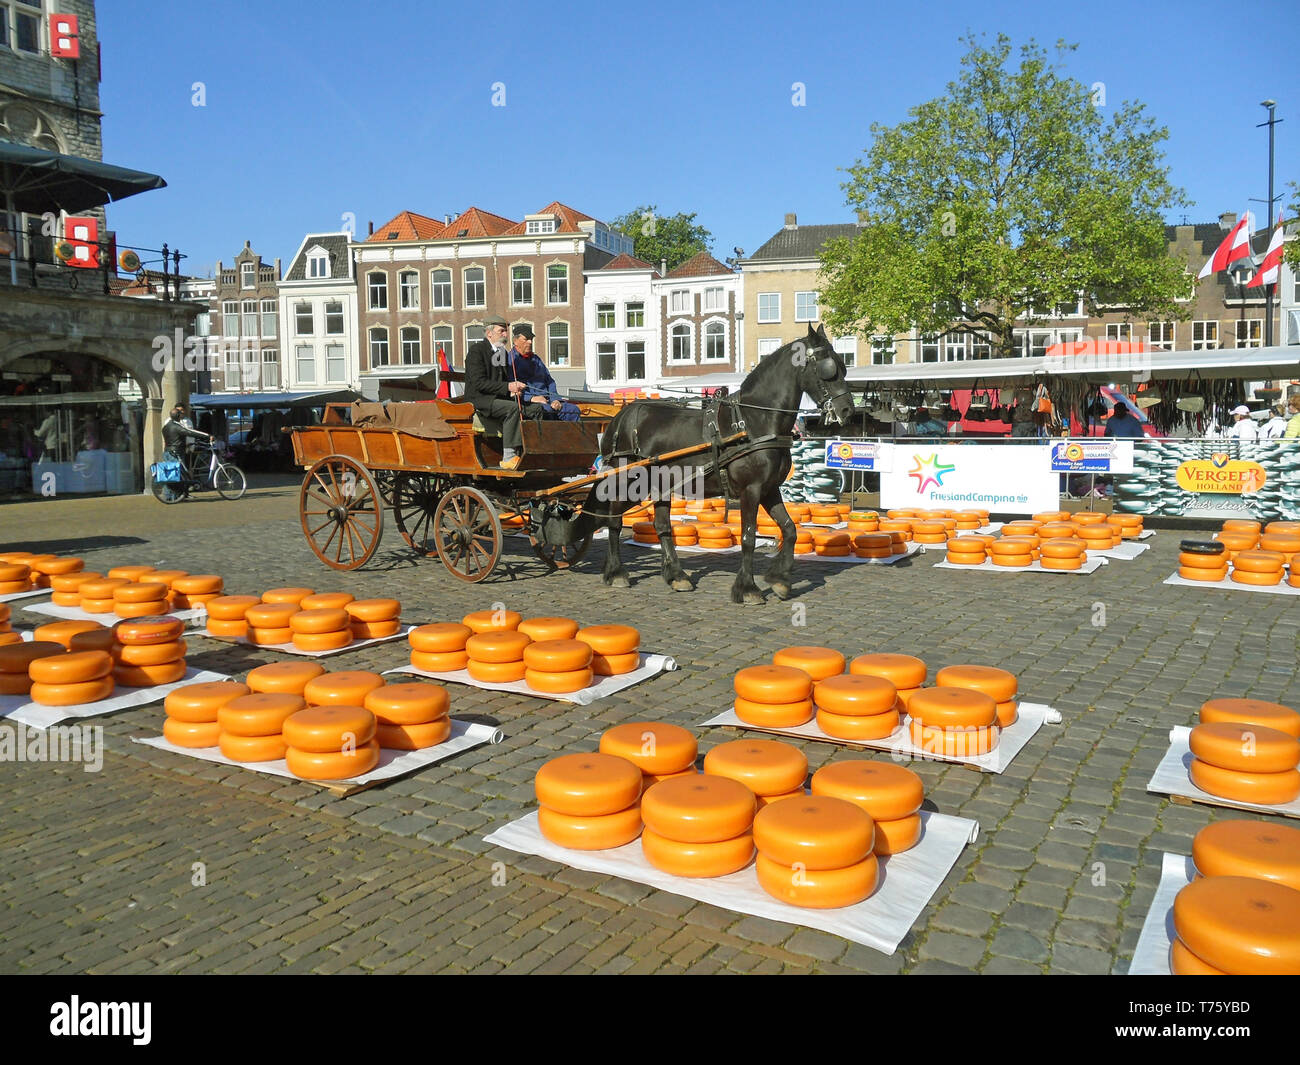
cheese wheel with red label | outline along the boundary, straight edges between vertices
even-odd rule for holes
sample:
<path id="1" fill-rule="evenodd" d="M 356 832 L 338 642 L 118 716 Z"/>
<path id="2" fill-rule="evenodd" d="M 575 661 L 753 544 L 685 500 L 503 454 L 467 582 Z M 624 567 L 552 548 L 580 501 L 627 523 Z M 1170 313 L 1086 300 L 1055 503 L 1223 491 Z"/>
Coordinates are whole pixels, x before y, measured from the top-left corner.
<path id="1" fill-rule="evenodd" d="M 1300 891 L 1300 829 L 1270 822 L 1251 820 L 1234 820 L 1216 822 L 1200 830 L 1192 842 L 1192 855 L 1196 869 L 1203 876 L 1240 876 L 1273 881 Z"/>
<path id="2" fill-rule="evenodd" d="M 126 584 L 114 589 L 113 596 L 116 603 L 139 603 L 157 601 L 166 599 L 168 589 L 165 584 L 154 582 L 139 582 L 141 583 Z"/>
<path id="3" fill-rule="evenodd" d="M 338 780 L 355 778 L 369 772 L 378 765 L 380 758 L 380 745 L 377 740 L 372 740 L 349 751 L 321 752 L 307 752 L 291 747 L 285 753 L 286 764 L 290 771 L 300 778 L 314 780 Z"/>
<path id="4" fill-rule="evenodd" d="M 928 754 L 957 758 L 969 758 L 988 753 L 998 745 L 1000 730 L 996 725 L 972 728 L 943 728 L 926 726 L 914 719 L 910 724 L 910 734 L 913 744 Z"/>
<path id="5" fill-rule="evenodd" d="M 298 603 L 301 610 L 330 609 L 342 609 L 355 600 L 355 596 L 345 592 L 328 592 L 324 593 L 313 593 L 302 598 Z"/>
<path id="6" fill-rule="evenodd" d="M 818 726 L 826 735 L 839 739 L 854 741 L 881 739 L 890 735 L 900 726 L 901 718 L 897 710 L 862 716 L 841 715 L 818 709 L 816 716 Z"/>
<path id="7" fill-rule="evenodd" d="M 450 702 L 446 689 L 436 685 L 419 682 L 406 682 L 386 685 L 372 690 L 366 694 L 363 704 L 365 708 L 375 715 L 377 723 L 382 726 L 397 726 L 425 724 L 445 718 L 449 714 Z"/>
<path id="8" fill-rule="evenodd" d="M 146 574 L 152 572 L 153 567 L 137 565 L 126 565 L 111 568 L 106 576 L 111 579 L 132 582 L 138 581 Z"/>
<path id="9" fill-rule="evenodd" d="M 818 708 L 832 714 L 853 717 L 865 717 L 883 714 L 895 709 L 897 701 L 897 690 L 891 682 L 880 677 L 867 674 L 840 674 L 818 681 L 813 687 L 813 701 Z"/>
<path id="10" fill-rule="evenodd" d="M 602 850 L 616 848 L 632 842 L 641 834 L 642 824 L 638 806 L 634 804 L 626 809 L 603 815 L 589 816 L 576 816 L 564 814 L 544 806 L 538 810 L 538 827 L 544 837 L 560 846 L 576 850 Z"/>
<path id="11" fill-rule="evenodd" d="M 672 875 L 690 878 L 710 878 L 726 875 L 744 869 L 754 859 L 755 849 L 752 835 L 748 832 L 733 838 L 711 842 L 682 842 L 666 837 L 647 828 L 642 832 L 641 843 L 643 856 L 653 866 Z"/>
<path id="12" fill-rule="evenodd" d="M 326 673 L 326 669 L 317 662 L 286 661 L 269 664 L 257 667 L 249 672 L 246 678 L 246 684 L 251 692 L 288 692 L 293 694 L 302 695 L 308 683 Z"/>
<path id="13" fill-rule="evenodd" d="M 320 652 L 338 650 L 353 643 L 354 637 L 350 629 L 340 631 L 317 633 L 310 633 L 292 632 L 292 643 L 296 649 L 306 652 Z"/>
<path id="14" fill-rule="evenodd" d="M 669 776 L 693 769 L 699 751 L 696 737 L 686 729 L 676 725 L 659 722 L 631 722 L 609 728 L 602 734 L 599 747 L 601 753 L 623 758 L 635 765 L 646 775 Z"/>
<path id="15" fill-rule="evenodd" d="M 77 684 L 93 681 L 106 676 L 112 671 L 114 664 L 112 656 L 103 651 L 85 651 L 40 657 L 32 660 L 28 668 L 28 677 L 35 683 L 50 685 Z"/>
<path id="16" fill-rule="evenodd" d="M 180 660 L 146 666 L 118 665 L 112 673 L 118 686 L 140 688 L 171 684 L 183 679 L 187 671 L 187 666 L 184 660 Z"/>
<path id="17" fill-rule="evenodd" d="M 152 644 L 173 642 L 183 636 L 184 624 L 181 620 L 170 616 L 160 615 L 143 617 L 119 622 L 112 627 L 117 640 L 123 644 Z"/>
<path id="18" fill-rule="evenodd" d="M 359 748 L 373 737 L 377 723 L 373 714 L 358 703 L 354 705 L 312 705 L 309 697 L 308 706 L 285 718 L 282 731 L 287 744 L 300 751 L 321 753 L 338 752 L 348 745 Z"/>
<path id="19" fill-rule="evenodd" d="M 646 791 L 641 800 L 642 819 L 648 829 L 671 840 L 688 843 L 710 843 L 733 839 L 748 832 L 753 824 L 756 807 L 755 795 L 748 787 L 730 778 L 700 774 L 690 774 L 661 781 Z"/>
<path id="20" fill-rule="evenodd" d="M 223 731 L 238 736 L 249 737 L 281 735 L 286 718 L 306 707 L 301 696 L 288 693 L 252 693 L 232 699 L 219 707 L 217 719 Z"/>
<path id="21" fill-rule="evenodd" d="M 1171 943 L 1169 958 L 1170 971 L 1172 975 L 1205 976 L 1228 975 L 1221 970 L 1213 968 L 1198 957 L 1183 944 L 1175 935 Z"/>
<path id="22" fill-rule="evenodd" d="M 773 657 L 773 665 L 800 669 L 811 677 L 815 682 L 844 673 L 845 659 L 843 654 L 830 648 L 814 646 L 791 646 L 777 651 Z"/>
<path id="23" fill-rule="evenodd" d="M 581 628 L 575 636 L 576 639 L 591 646 L 593 653 L 608 656 L 628 654 L 638 650 L 640 643 L 640 632 L 632 626 L 616 624 L 603 624 Z"/>
<path id="24" fill-rule="evenodd" d="M 517 629 L 536 642 L 555 640 L 569 640 L 574 639 L 580 627 L 579 623 L 572 619 L 560 617 L 539 617 L 522 620 Z"/>
<path id="25" fill-rule="evenodd" d="M 814 773 L 811 784 L 812 794 L 840 799 L 858 805 L 876 821 L 895 821 L 912 816 L 920 809 L 924 799 L 924 786 L 920 776 L 907 767 L 889 762 L 861 760 L 847 760 L 828 764 Z"/>
<path id="26" fill-rule="evenodd" d="M 349 631 L 349 616 L 342 608 L 321 608 L 319 609 L 301 610 L 289 616 L 288 625 L 295 634 L 315 634 L 345 632 Z"/>
<path id="27" fill-rule="evenodd" d="M 489 610 L 475 612 L 467 615 L 462 619 L 462 623 L 470 628 L 474 634 L 501 630 L 515 631 L 523 619 L 521 615 L 514 611 L 507 610 L 495 611 Z"/>
<path id="28" fill-rule="evenodd" d="M 1293 975 L 1300 972 L 1300 891 L 1273 882 L 1234 876 L 1217 876 L 1194 881 L 1179 891 L 1173 903 L 1173 925 L 1178 938 L 1191 952 L 1208 965 L 1230 975 Z"/>
<path id="29" fill-rule="evenodd" d="M 69 649 L 71 638 L 78 633 L 92 631 L 111 632 L 106 627 L 96 622 L 83 620 L 68 620 L 47 623 L 39 626 L 32 633 L 33 641 L 58 643 Z"/>
<path id="30" fill-rule="evenodd" d="M 87 630 L 77 633 L 70 637 L 68 645 L 68 650 L 76 652 L 92 650 L 106 651 L 114 655 L 121 646 L 117 641 L 115 635 L 111 629 L 102 627 L 95 629 Z"/>
<path id="31" fill-rule="evenodd" d="M 846 868 L 827 870 L 815 870 L 788 866 L 775 861 L 760 851 L 756 860 L 756 872 L 760 886 L 769 894 L 780 901 L 805 908 L 830 909 L 852 906 L 868 898 L 875 889 L 879 874 L 878 860 L 873 853 L 862 861 Z"/>
<path id="32" fill-rule="evenodd" d="M 341 706 L 351 708 L 362 708 L 367 694 L 385 684 L 384 678 L 376 673 L 364 671 L 342 671 L 322 674 L 307 681 L 301 693 L 308 706 Z M 318 749 L 299 743 L 295 744 L 305 750 Z"/>
<path id="33" fill-rule="evenodd" d="M 640 653 L 635 650 L 626 654 L 612 655 L 592 654 L 591 669 L 596 676 L 614 676 L 621 675 L 635 671 L 640 665 Z"/>
<path id="34" fill-rule="evenodd" d="M 1212 765 L 1198 758 L 1192 758 L 1189 767 L 1190 782 L 1207 794 L 1257 805 L 1279 805 L 1290 802 L 1300 795 L 1300 773 L 1293 769 L 1275 773 L 1253 773 L 1226 769 Z"/>
<path id="35" fill-rule="evenodd" d="M 469 626 L 455 623 L 434 623 L 416 627 L 408 633 L 408 641 L 414 651 L 429 653 L 447 653 L 464 651 L 467 640 L 475 633 Z"/>
<path id="36" fill-rule="evenodd" d="M 428 672 L 441 673 L 457 671 L 466 669 L 469 662 L 468 653 L 463 650 L 443 653 L 412 651 L 410 657 L 411 664 L 417 668 Z"/>
<path id="37" fill-rule="evenodd" d="M 891 682 L 900 691 L 917 688 L 924 684 L 927 674 L 927 665 L 920 659 L 909 655 L 889 653 L 875 653 L 856 656 L 849 664 L 850 674 L 880 677 Z"/>
<path id="38" fill-rule="evenodd" d="M 974 728 L 992 725 L 997 719 L 996 701 L 989 695 L 963 687 L 936 687 L 924 689 L 913 694 L 909 699 L 907 707 L 910 716 L 925 725 L 941 728 Z"/>
<path id="39" fill-rule="evenodd" d="M 774 665 L 761 665 L 746 668 L 737 672 L 733 680 L 734 691 L 742 699 L 753 702 L 772 704 L 788 704 L 810 699 L 814 680 L 804 671 L 795 667 Z"/>
<path id="40" fill-rule="evenodd" d="M 210 748 L 218 746 L 221 730 L 217 722 L 188 722 L 168 716 L 163 721 L 163 737 L 175 746 L 187 748 Z"/>
<path id="41" fill-rule="evenodd" d="M 355 600 L 347 604 L 344 608 L 347 613 L 354 621 L 363 622 L 378 622 L 395 620 L 400 617 L 401 604 L 399 600 L 390 598 L 372 598 L 374 599 Z"/>
<path id="42" fill-rule="evenodd" d="M 1296 768 L 1300 761 L 1300 741 L 1285 733 L 1260 725 L 1230 722 L 1197 725 L 1190 731 L 1189 746 L 1194 756 L 1216 767 L 1248 773 L 1279 773 Z"/>
<path id="43" fill-rule="evenodd" d="M 282 628 L 259 628 L 249 625 L 246 637 L 249 643 L 259 646 L 282 646 L 292 644 L 293 631 L 286 626 Z"/>
<path id="44" fill-rule="evenodd" d="M 234 699 L 250 694 L 250 688 L 245 684 L 233 681 L 221 681 L 186 685 L 171 692 L 165 697 L 164 710 L 168 717 L 187 723 L 217 723 L 219 709 Z"/>
<path id="45" fill-rule="evenodd" d="M 524 650 L 532 641 L 525 634 L 510 630 L 490 631 L 473 635 L 468 639 L 465 649 L 468 653 L 471 661 L 485 663 L 522 663 Z"/>
<path id="46" fill-rule="evenodd" d="M 589 668 L 583 668 L 571 671 L 545 671 L 532 669 L 525 666 L 523 679 L 529 688 L 541 692 L 551 694 L 565 694 L 580 690 L 590 685 L 594 677 L 593 671 Z M 513 667 L 514 662 L 505 664 Z"/>
<path id="47" fill-rule="evenodd" d="M 756 846 L 761 853 L 781 865 L 792 866 L 798 863 L 807 869 L 841 869 L 862 861 L 873 852 L 874 822 L 864 810 L 849 802 L 831 797 L 813 795 L 801 801 L 776 804 L 766 807 L 755 816 L 753 828 Z"/>
<path id="48" fill-rule="evenodd" d="M 523 646 L 522 660 L 527 668 L 534 671 L 551 672 L 565 672 L 589 669 L 592 659 L 592 651 L 590 645 L 581 641 L 570 639 L 552 639 L 527 644 Z"/>
<path id="49" fill-rule="evenodd" d="M 429 722 L 403 725 L 393 725 L 377 724 L 375 738 L 382 748 L 398 750 L 417 750 L 426 749 L 446 741 L 451 733 L 451 721 L 444 717 Z"/>
<path id="50" fill-rule="evenodd" d="M 803 752 L 789 744 L 768 740 L 738 740 L 718 745 L 708 752 L 703 762 L 703 773 L 723 777 L 741 782 L 757 796 L 782 794 L 802 788 L 808 769 L 807 759 Z"/>
<path id="51" fill-rule="evenodd" d="M 1208 582 L 1218 582 L 1227 578 L 1229 570 L 1227 565 L 1222 565 L 1218 568 L 1192 568 L 1183 566 L 1179 566 L 1178 575 L 1183 579 Z"/>
<path id="52" fill-rule="evenodd" d="M 56 706 L 82 705 L 101 701 L 110 697 L 114 690 L 114 677 L 106 676 L 88 682 L 65 684 L 45 684 L 33 682 L 30 689 L 30 697 L 32 701 L 41 705 Z"/>
<path id="53" fill-rule="evenodd" d="M 397 619 L 387 621 L 365 622 L 353 620 L 350 624 L 350 630 L 354 639 L 359 640 L 385 639 L 398 634 L 401 629 L 401 622 Z"/>
<path id="54" fill-rule="evenodd" d="M 258 605 L 260 601 L 257 597 L 251 596 L 237 595 L 239 596 L 220 596 L 210 601 L 205 604 L 209 619 L 232 621 L 246 621 L 245 615 L 248 608 Z"/>
<path id="55" fill-rule="evenodd" d="M 118 645 L 118 649 L 113 654 L 114 659 L 123 664 L 133 666 L 155 666 L 182 660 L 187 650 L 186 640 L 179 640 L 167 643 L 144 645 Z"/>
<path id="56" fill-rule="evenodd" d="M 641 793 L 642 773 L 634 764 L 622 758 L 597 752 L 562 755 L 550 760 L 539 769 L 534 779 L 535 794 L 540 805 L 566 815 L 584 817 L 605 815 L 622 811 L 635 804 Z"/>
<path id="57" fill-rule="evenodd" d="M 225 638 L 247 638 L 249 633 L 249 626 L 244 620 L 226 620 L 209 617 L 206 624 L 206 631 L 210 636 Z"/>
<path id="58" fill-rule="evenodd" d="M 296 604 L 281 602 L 277 603 L 261 603 L 247 608 L 243 618 L 252 628 L 265 629 L 290 628 L 290 619 L 300 611 Z"/>
<path id="59" fill-rule="evenodd" d="M 511 662 L 481 662 L 470 658 L 465 669 L 473 679 L 486 683 L 505 684 L 525 680 L 526 668 L 522 660 Z"/>
<path id="60" fill-rule="evenodd" d="M 1281 568 L 1273 572 L 1254 572 L 1246 570 L 1237 569 L 1235 563 L 1229 578 L 1236 583 L 1257 586 L 1272 586 L 1280 584 L 1284 573 Z"/>
<path id="61" fill-rule="evenodd" d="M 734 703 L 734 709 L 737 716 L 742 722 L 764 728 L 787 728 L 805 724 L 813 718 L 815 712 L 814 703 L 810 698 L 786 703 L 763 703 L 737 697 Z"/>
<path id="62" fill-rule="evenodd" d="M 1294 737 L 1300 738 L 1300 712 L 1282 704 L 1253 699 L 1229 698 L 1217 698 L 1208 701 L 1201 706 L 1199 717 L 1200 723 L 1230 722 L 1253 723 L 1283 732 Z"/>

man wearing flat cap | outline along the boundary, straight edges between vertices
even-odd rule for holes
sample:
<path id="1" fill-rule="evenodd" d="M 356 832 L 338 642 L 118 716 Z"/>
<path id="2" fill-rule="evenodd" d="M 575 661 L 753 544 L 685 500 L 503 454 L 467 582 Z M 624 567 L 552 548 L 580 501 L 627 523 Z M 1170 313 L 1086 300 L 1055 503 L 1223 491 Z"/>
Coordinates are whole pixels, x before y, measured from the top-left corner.
<path id="1" fill-rule="evenodd" d="M 581 413 L 577 405 L 562 401 L 555 381 L 540 357 L 533 352 L 534 331 L 526 324 L 518 324 L 513 329 L 513 343 L 509 354 L 510 360 L 511 379 L 524 382 L 526 388 L 522 398 L 526 406 L 531 404 L 540 407 L 545 418 L 572 421 L 580 421 Z"/>
<path id="2" fill-rule="evenodd" d="M 482 417 L 502 422 L 503 457 L 500 466 L 504 469 L 516 469 L 521 461 L 519 450 L 522 446 L 521 416 L 537 420 L 543 417 L 541 405 L 522 403 L 522 396 L 526 389 L 525 383 L 513 379 L 509 365 L 509 354 L 506 349 L 507 323 L 497 314 L 486 318 L 484 324 L 485 336 L 469 347 L 466 357 L 464 399 L 472 403 Z"/>

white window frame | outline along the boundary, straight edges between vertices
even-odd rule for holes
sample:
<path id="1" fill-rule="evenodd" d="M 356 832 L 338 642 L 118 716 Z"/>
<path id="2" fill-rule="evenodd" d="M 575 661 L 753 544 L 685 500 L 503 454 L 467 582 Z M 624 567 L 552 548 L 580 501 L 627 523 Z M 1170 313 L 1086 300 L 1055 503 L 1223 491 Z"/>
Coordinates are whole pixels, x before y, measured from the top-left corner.
<path id="1" fill-rule="evenodd" d="M 314 307 L 310 301 L 297 301 L 294 305 L 294 336 L 299 337 L 307 337 L 314 335 Z M 305 311 L 305 330 L 303 319 Z"/>
<path id="2" fill-rule="evenodd" d="M 940 336 L 924 336 L 920 338 L 919 347 L 920 361 L 924 363 L 936 363 L 940 362 L 941 344 Z"/>
<path id="3" fill-rule="evenodd" d="M 246 261 L 240 264 L 240 290 L 255 289 L 257 286 L 257 263 L 250 261 Z"/>
<path id="4" fill-rule="evenodd" d="M 419 271 L 409 269 L 398 272 L 399 298 L 399 309 L 404 310 L 419 310 L 420 304 L 420 296 Z"/>
<path id="5" fill-rule="evenodd" d="M 343 300 L 327 300 L 324 305 L 325 325 L 325 336 L 344 336 L 346 331 Z M 331 322 L 333 318 L 337 318 L 337 329 L 331 328 Z M 336 307 L 337 311 L 332 312 L 330 307 Z"/>
<path id="6" fill-rule="evenodd" d="M 260 335 L 260 311 L 258 301 L 254 299 L 241 300 L 241 336 L 250 337 L 256 337 Z"/>
<path id="7" fill-rule="evenodd" d="M 718 363 L 728 361 L 730 356 L 727 323 L 724 319 L 716 318 L 705 321 L 701 333 L 701 349 L 700 356 L 701 362 Z M 720 337 L 721 343 L 721 355 L 709 356 L 709 342 L 711 337 Z"/>
<path id="8" fill-rule="evenodd" d="M 511 267 L 511 306 L 524 307 L 533 307 L 533 270 L 531 266 L 525 265 L 516 265 Z M 525 286 L 525 291 L 521 291 L 521 286 Z M 522 297 L 526 294 L 526 299 Z"/>
<path id="9" fill-rule="evenodd" d="M 872 335 L 871 340 L 871 365 L 890 365 L 894 363 L 897 353 L 895 338 L 891 335 Z"/>
<path id="10" fill-rule="evenodd" d="M 45 27 L 46 15 L 42 5 L 33 1 L 20 6 L 28 8 L 36 8 L 34 12 L 30 10 L 19 10 L 20 4 L 4 5 L 0 10 L 0 14 L 6 21 L 6 43 L 9 49 L 19 55 L 39 56 L 46 50 L 46 31 Z M 31 49 L 21 48 L 18 43 L 18 20 L 22 17 L 31 18 L 35 24 L 35 47 Z M 13 25 L 8 24 L 9 6 L 13 7 Z"/>
<path id="11" fill-rule="evenodd" d="M 347 361 L 345 344 L 338 343 L 325 345 L 326 383 L 333 384 L 342 384 L 347 382 Z M 338 376 L 334 376 L 334 366 L 339 367 Z"/>
<path id="12" fill-rule="evenodd" d="M 454 310 L 454 282 L 451 268 L 439 267 L 434 269 L 430 272 L 431 292 L 431 306 L 433 310 L 444 311 Z M 445 275 L 445 279 L 440 279 L 438 275 Z M 445 303 L 439 300 L 445 296 Z"/>
<path id="13" fill-rule="evenodd" d="M 1132 322 L 1112 322 L 1105 325 L 1105 340 L 1115 342 L 1132 342 Z"/>
<path id="14" fill-rule="evenodd" d="M 626 380 L 630 381 L 634 380 L 643 381 L 647 379 L 646 372 L 646 344 L 642 341 L 632 341 L 627 343 L 625 355 L 626 369 Z M 632 358 L 634 354 L 639 354 L 641 358 L 641 372 L 639 376 L 633 376 L 632 371 Z"/>
<path id="15" fill-rule="evenodd" d="M 466 351 L 475 343 L 479 340 L 483 339 L 485 335 L 485 329 L 483 325 L 479 324 L 472 324 L 465 327 L 464 332 Z"/>
<path id="16" fill-rule="evenodd" d="M 330 279 L 330 274 L 328 254 L 322 250 L 309 254 L 307 265 L 307 275 L 309 279 Z"/>
<path id="17" fill-rule="evenodd" d="M 295 345 L 294 355 L 295 361 L 295 380 L 300 384 L 316 384 L 316 353 L 313 345 L 307 344 Z M 304 367 L 310 367 L 310 374 L 303 374 Z"/>
<path id="18" fill-rule="evenodd" d="M 261 354 L 261 380 L 263 390 L 279 389 L 280 385 L 280 367 L 277 349 L 263 348 Z M 274 381 L 269 378 L 267 370 L 268 366 L 274 369 Z"/>
<path id="19" fill-rule="evenodd" d="M 547 264 L 547 306 L 567 306 L 569 302 L 569 268 L 567 264 Z M 562 285 L 563 299 L 554 298 L 556 287 Z M 562 276 L 552 276 L 553 271 L 563 271 Z"/>
<path id="20" fill-rule="evenodd" d="M 669 292 L 669 314 L 691 314 L 693 309 L 690 289 L 676 289 Z"/>
<path id="21" fill-rule="evenodd" d="M 526 221 L 526 235 L 538 235 L 553 234 L 556 230 L 556 221 L 552 218 L 545 219 L 535 219 Z"/>
<path id="22" fill-rule="evenodd" d="M 759 338 L 757 341 L 757 355 L 759 359 L 777 350 L 781 347 L 781 342 L 780 338 Z"/>
<path id="23" fill-rule="evenodd" d="M 712 312 L 725 311 L 726 305 L 725 290 L 723 286 L 711 286 L 703 289 L 701 307 L 703 312 Z"/>
<path id="24" fill-rule="evenodd" d="M 421 330 L 418 326 L 406 325 L 399 329 L 400 366 L 419 365 L 422 360 Z"/>
<path id="25" fill-rule="evenodd" d="M 1172 321 L 1154 321 L 1148 323 L 1148 346 L 1153 350 L 1173 351 L 1176 347 L 1176 324 Z"/>
<path id="26" fill-rule="evenodd" d="M 820 316 L 819 294 L 817 290 L 795 291 L 795 323 L 818 321 Z M 800 297 L 804 298 L 805 307 L 803 312 L 800 311 Z M 807 297 L 812 299 L 812 308 L 810 312 L 807 306 Z"/>
<path id="27" fill-rule="evenodd" d="M 239 300 L 223 300 L 221 305 L 222 335 L 226 337 L 239 337 Z"/>
<path id="28" fill-rule="evenodd" d="M 369 366 L 372 371 L 378 367 L 391 365 L 389 361 L 391 354 L 388 339 L 388 328 L 381 326 L 373 326 L 367 332 L 367 346 Z M 379 360 L 376 356 L 378 346 L 381 346 L 383 358 Z"/>
<path id="29" fill-rule="evenodd" d="M 625 305 L 625 318 L 626 328 L 645 328 L 645 301 L 628 301 Z M 633 321 L 635 315 L 637 320 Z"/>
<path id="30" fill-rule="evenodd" d="M 668 333 L 669 341 L 669 365 L 680 365 L 695 362 L 694 330 L 691 323 L 683 321 L 678 321 L 670 324 Z M 679 340 L 684 339 L 687 350 L 685 357 L 678 357 Z"/>
<path id="31" fill-rule="evenodd" d="M 387 274 L 382 271 L 372 271 L 367 274 L 367 305 L 369 310 L 388 310 L 388 297 Z"/>
<path id="32" fill-rule="evenodd" d="M 966 361 L 969 353 L 966 334 L 949 332 L 944 334 L 941 341 L 943 361 L 948 362 Z"/>
<path id="33" fill-rule="evenodd" d="M 845 364 L 846 368 L 853 368 L 857 363 L 858 339 L 854 334 L 834 339 L 833 344 L 834 350 L 839 353 Z"/>
<path id="34" fill-rule="evenodd" d="M 781 320 L 781 292 L 759 292 L 756 299 L 756 320 L 758 324 L 779 324 Z M 765 301 L 767 305 L 766 316 L 764 309 Z"/>
<path id="35" fill-rule="evenodd" d="M 265 339 L 277 339 L 278 325 L 278 302 L 274 299 L 264 299 L 260 301 L 261 329 L 260 336 Z"/>
<path id="36" fill-rule="evenodd" d="M 1233 333 L 1236 348 L 1258 348 L 1263 346 L 1263 318 L 1249 318 L 1247 319 L 1239 319 L 1234 322 Z M 1243 331 L 1247 335 L 1243 344 Z"/>
<path id="37" fill-rule="evenodd" d="M 470 266 L 465 268 L 462 275 L 464 299 L 463 306 L 467 309 L 476 309 L 486 307 L 486 270 L 480 266 Z M 481 290 L 475 294 L 479 296 L 478 300 L 473 299 L 471 286 L 475 286 Z M 476 272 L 478 276 L 477 281 L 470 276 Z"/>
<path id="38" fill-rule="evenodd" d="M 431 340 L 432 344 L 431 352 L 432 360 L 436 364 L 437 353 L 439 346 L 442 346 L 449 366 L 453 365 L 455 330 L 451 325 L 435 325 L 432 330 Z"/>
<path id="39" fill-rule="evenodd" d="M 596 304 L 595 317 L 595 328 L 607 330 L 616 328 L 617 314 L 615 302 L 603 302 Z"/>
<path id="40" fill-rule="evenodd" d="M 601 383 L 619 380 L 617 345 L 612 342 L 601 342 L 596 345 L 596 380 Z M 603 367 L 602 358 L 608 356 L 611 361 L 611 372 L 609 376 L 603 375 Z"/>
<path id="41" fill-rule="evenodd" d="M 568 322 L 553 322 L 547 324 L 547 361 L 550 366 L 571 366 L 571 336 Z M 557 354 L 554 349 L 554 345 L 558 342 L 565 346 L 564 354 Z M 557 331 L 562 329 L 564 334 L 561 338 Z"/>
<path id="42" fill-rule="evenodd" d="M 1218 350 L 1220 346 L 1220 322 L 1216 319 L 1210 320 L 1198 320 L 1192 322 L 1192 350 Z M 1197 332 L 1201 332 L 1201 338 L 1197 339 Z"/>

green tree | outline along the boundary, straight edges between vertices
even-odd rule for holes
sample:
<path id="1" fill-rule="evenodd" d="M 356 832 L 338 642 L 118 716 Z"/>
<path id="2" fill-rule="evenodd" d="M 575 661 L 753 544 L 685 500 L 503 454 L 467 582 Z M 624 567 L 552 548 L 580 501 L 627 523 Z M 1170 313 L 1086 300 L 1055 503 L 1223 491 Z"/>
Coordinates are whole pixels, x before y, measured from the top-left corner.
<path id="1" fill-rule="evenodd" d="M 713 237 L 710 231 L 696 221 L 697 214 L 680 212 L 670 216 L 659 216 L 655 204 L 637 207 L 613 220 L 610 226 L 633 238 L 635 256 L 658 267 L 661 260 L 667 260 L 667 269 L 671 270 L 701 251 L 711 251 Z"/>
<path id="2" fill-rule="evenodd" d="M 949 83 L 946 95 L 912 108 L 907 121 L 891 129 L 874 123 L 868 154 L 848 170 L 847 202 L 865 220 L 855 238 L 832 241 L 823 252 L 823 304 L 832 330 L 898 334 L 916 327 L 924 336 L 952 332 L 989 338 L 995 355 L 1014 355 L 1013 323 L 1049 317 L 1058 305 L 1074 306 L 1081 293 L 1091 314 L 1101 304 L 1160 319 L 1188 316 L 1177 300 L 1191 291 L 1186 264 L 1170 255 L 1164 232 L 1164 213 L 1187 202 L 1181 189 L 1171 186 L 1160 146 L 1168 134 L 1145 115 L 1141 103 L 1124 102 L 1104 121 L 1105 85 L 1087 86 L 1062 74 L 1057 63 L 1073 46 L 1058 42 L 1056 64 L 1032 40 L 1020 49 L 1019 67 L 1011 70 L 1012 44 L 1001 34 L 992 48 L 970 35 L 958 81 Z"/>

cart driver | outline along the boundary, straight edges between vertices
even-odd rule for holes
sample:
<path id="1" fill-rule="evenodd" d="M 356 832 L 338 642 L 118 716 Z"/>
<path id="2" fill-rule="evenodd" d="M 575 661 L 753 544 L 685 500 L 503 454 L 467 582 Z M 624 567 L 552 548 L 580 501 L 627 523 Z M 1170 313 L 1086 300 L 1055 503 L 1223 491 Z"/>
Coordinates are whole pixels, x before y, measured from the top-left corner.
<path id="1" fill-rule="evenodd" d="M 464 398 L 472 404 L 482 417 L 501 422 L 503 451 L 500 467 L 504 469 L 516 469 L 522 460 L 518 450 L 522 447 L 521 418 L 540 419 L 544 416 L 541 405 L 521 402 L 526 387 L 524 382 L 512 379 L 508 366 L 509 356 L 505 346 L 508 326 L 503 318 L 494 314 L 485 320 L 484 337 L 469 347 L 465 363 Z"/>
<path id="2" fill-rule="evenodd" d="M 527 324 L 517 324 L 513 330 L 513 344 L 510 354 L 511 379 L 523 382 L 526 388 L 522 398 L 525 404 L 533 403 L 540 406 L 546 418 L 577 422 L 581 416 L 580 408 L 575 404 L 563 401 L 560 396 L 556 382 L 543 362 L 533 351 L 534 332 Z"/>

